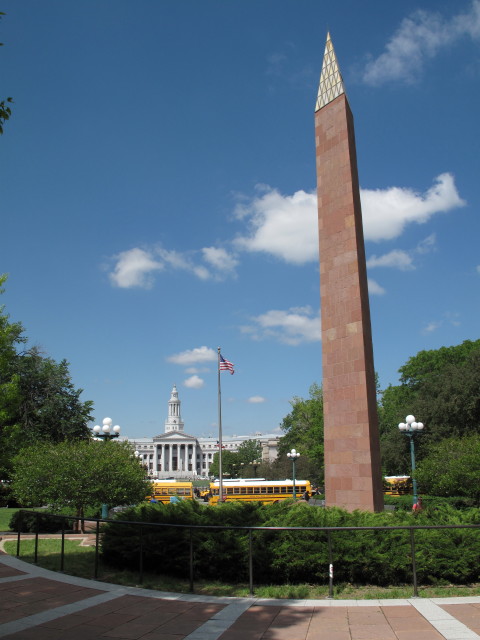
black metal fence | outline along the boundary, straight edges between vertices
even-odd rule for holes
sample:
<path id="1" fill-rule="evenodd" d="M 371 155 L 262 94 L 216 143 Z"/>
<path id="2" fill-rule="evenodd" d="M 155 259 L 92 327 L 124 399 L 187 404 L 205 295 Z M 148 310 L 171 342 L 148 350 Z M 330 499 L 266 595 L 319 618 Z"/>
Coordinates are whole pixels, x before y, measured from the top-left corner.
<path id="1" fill-rule="evenodd" d="M 146 526 L 151 531 L 154 527 L 167 528 L 175 528 L 189 531 L 189 563 L 188 572 L 191 592 L 194 591 L 194 530 L 211 531 L 242 531 L 248 533 L 248 557 L 246 561 L 248 565 L 249 587 L 250 594 L 254 596 L 254 584 L 253 553 L 254 549 L 253 532 L 258 531 L 297 531 L 325 532 L 327 537 L 328 553 L 329 598 L 333 598 L 334 580 L 334 544 L 335 532 L 372 531 L 408 531 L 412 577 L 413 596 L 418 597 L 418 589 L 416 559 L 417 549 L 415 534 L 418 530 L 467 529 L 480 529 L 480 524 L 448 525 L 388 526 L 342 527 L 251 527 L 204 525 L 172 524 L 88 518 L 88 523 L 94 523 L 95 545 L 95 555 L 93 575 L 94 580 L 98 578 L 100 547 L 101 523 L 107 523 L 111 525 L 129 525 L 138 531 L 139 546 L 138 553 L 138 563 L 139 583 L 142 584 L 144 576 L 144 562 L 146 551 L 144 543 L 144 531 Z M 60 562 L 60 571 L 64 571 L 65 549 L 65 536 L 68 524 L 85 520 L 79 517 L 48 514 L 41 512 L 27 512 L 35 514 L 36 522 L 34 553 L 34 562 L 38 563 L 38 546 L 40 530 L 40 518 L 54 518 L 62 520 Z M 20 520 L 17 538 L 17 557 L 20 557 L 21 539 L 21 522 Z"/>

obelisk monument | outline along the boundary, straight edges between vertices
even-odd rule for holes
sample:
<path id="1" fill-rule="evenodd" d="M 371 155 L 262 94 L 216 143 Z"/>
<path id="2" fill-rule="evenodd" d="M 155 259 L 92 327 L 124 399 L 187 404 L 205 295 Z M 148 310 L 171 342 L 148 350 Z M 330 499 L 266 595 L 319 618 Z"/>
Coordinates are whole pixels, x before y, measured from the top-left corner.
<path id="1" fill-rule="evenodd" d="M 378 511 L 383 510 L 383 501 L 373 352 L 362 219 L 353 120 L 331 39 L 328 33 L 322 68 L 315 114 L 320 272 L 324 414 L 325 473 L 326 505 L 343 507 L 351 511 L 355 509 Z"/>

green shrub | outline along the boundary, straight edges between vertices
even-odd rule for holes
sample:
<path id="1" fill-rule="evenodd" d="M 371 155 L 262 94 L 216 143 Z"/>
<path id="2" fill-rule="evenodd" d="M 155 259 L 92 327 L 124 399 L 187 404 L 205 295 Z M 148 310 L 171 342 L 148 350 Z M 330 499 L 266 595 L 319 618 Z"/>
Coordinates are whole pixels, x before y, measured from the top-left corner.
<path id="1" fill-rule="evenodd" d="M 456 497 L 442 497 L 422 495 L 423 508 L 428 509 L 435 509 L 446 506 L 449 506 L 459 510 L 466 509 L 479 506 L 473 498 L 464 497 L 460 496 Z M 394 505 L 397 511 L 398 510 L 412 511 L 413 500 L 412 495 L 404 495 L 402 496 L 384 496 L 385 505 Z"/>
<path id="2" fill-rule="evenodd" d="M 157 505 L 148 504 L 132 508 L 121 513 L 116 519 L 122 522 L 118 524 L 106 524 L 103 529 L 102 542 L 102 555 L 105 562 L 113 566 L 134 569 L 139 567 L 140 537 L 140 527 L 142 531 L 142 545 L 144 552 L 144 567 L 167 575 L 180 576 L 188 575 L 190 552 L 190 528 L 177 526 L 149 527 L 149 523 L 170 525 L 225 526 L 239 527 L 246 526 L 257 526 L 259 519 L 257 513 L 262 507 L 257 503 L 244 504 L 235 502 L 227 503 L 219 507 L 206 507 L 190 500 L 175 504 Z M 226 580 L 248 576 L 248 534 L 244 531 L 192 529 L 193 543 L 195 552 L 194 565 L 196 574 L 206 578 L 219 578 L 219 566 L 222 565 L 222 578 Z M 128 520 L 143 524 L 141 526 L 124 523 Z"/>
<path id="3" fill-rule="evenodd" d="M 72 522 L 60 517 L 49 517 L 45 514 L 25 511 L 16 511 L 13 515 L 10 521 L 10 528 L 12 531 L 24 533 L 35 533 L 37 530 L 37 518 L 38 520 L 38 533 L 56 533 L 62 531 L 62 525 L 63 523 L 66 529 L 72 529 Z"/>
<path id="4" fill-rule="evenodd" d="M 351 513 L 338 508 L 313 507 L 305 503 L 288 500 L 273 505 L 233 502 L 215 506 L 204 506 L 194 502 L 162 505 L 145 505 L 123 512 L 117 519 L 141 522 L 145 569 L 168 575 L 189 577 L 190 529 L 170 526 L 160 528 L 148 527 L 149 523 L 191 525 L 194 553 L 194 574 L 197 579 L 217 579 L 226 582 L 245 582 L 248 578 L 249 535 L 245 530 L 196 529 L 195 526 L 270 527 L 339 527 L 332 531 L 262 530 L 253 532 L 253 562 L 254 580 L 258 583 L 327 583 L 330 560 L 328 540 L 330 534 L 335 583 L 343 582 L 380 585 L 393 585 L 412 581 L 410 529 L 370 530 L 365 527 L 381 527 L 470 524 L 480 524 L 480 510 L 473 508 L 460 511 L 437 503 L 416 515 L 406 510 L 378 513 L 356 511 Z M 464 583 L 479 581 L 480 529 L 415 530 L 417 575 L 421 583 L 441 582 Z M 116 524 L 107 524 L 103 529 L 103 560 L 114 566 L 136 570 L 139 566 L 140 535 L 138 525 L 123 522 Z M 346 527 L 364 527 L 353 531 L 342 531 Z"/>
<path id="5" fill-rule="evenodd" d="M 5 507 L 16 508 L 19 506 L 12 492 L 10 483 L 2 481 L 0 484 L 0 507 Z"/>

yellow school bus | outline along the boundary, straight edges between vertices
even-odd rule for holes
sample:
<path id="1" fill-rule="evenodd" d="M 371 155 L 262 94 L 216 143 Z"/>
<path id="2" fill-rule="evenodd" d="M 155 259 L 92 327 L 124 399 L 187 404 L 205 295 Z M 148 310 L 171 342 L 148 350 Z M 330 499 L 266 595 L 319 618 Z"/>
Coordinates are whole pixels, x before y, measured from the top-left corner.
<path id="1" fill-rule="evenodd" d="M 259 501 L 263 503 L 273 503 L 293 497 L 293 481 L 288 479 L 282 480 L 271 481 L 255 479 L 240 479 L 236 480 L 223 480 L 223 497 L 224 501 L 238 500 L 245 501 Z M 302 480 L 295 480 L 295 491 L 297 499 L 301 499 L 307 490 L 311 496 L 311 485 L 310 481 Z M 216 504 L 219 499 L 219 483 L 217 479 L 215 482 L 210 483 L 210 495 L 209 500 L 210 504 Z"/>
<path id="2" fill-rule="evenodd" d="M 153 482 L 152 483 L 152 491 L 151 496 L 146 497 L 150 502 L 152 499 L 163 503 L 174 502 L 179 499 L 184 500 L 186 499 L 193 500 L 193 482 L 178 482 L 174 480 L 158 480 Z"/>
<path id="3" fill-rule="evenodd" d="M 384 486 L 383 491 L 385 495 L 389 495 L 396 496 L 412 493 L 413 489 L 413 485 L 412 480 L 410 476 L 384 476 Z"/>

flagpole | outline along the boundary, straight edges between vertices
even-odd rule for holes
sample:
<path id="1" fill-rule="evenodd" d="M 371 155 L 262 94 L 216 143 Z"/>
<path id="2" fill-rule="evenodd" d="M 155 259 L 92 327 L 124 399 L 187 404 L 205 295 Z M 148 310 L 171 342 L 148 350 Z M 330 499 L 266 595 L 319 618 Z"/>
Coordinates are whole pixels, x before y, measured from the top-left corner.
<path id="1" fill-rule="evenodd" d="M 222 423 L 221 400 L 221 395 L 220 372 L 220 352 L 222 348 L 218 347 L 218 362 L 217 366 L 218 382 L 218 414 L 219 436 L 219 502 L 223 502 L 223 483 L 222 460 L 222 453 L 223 449 L 222 442 Z"/>

